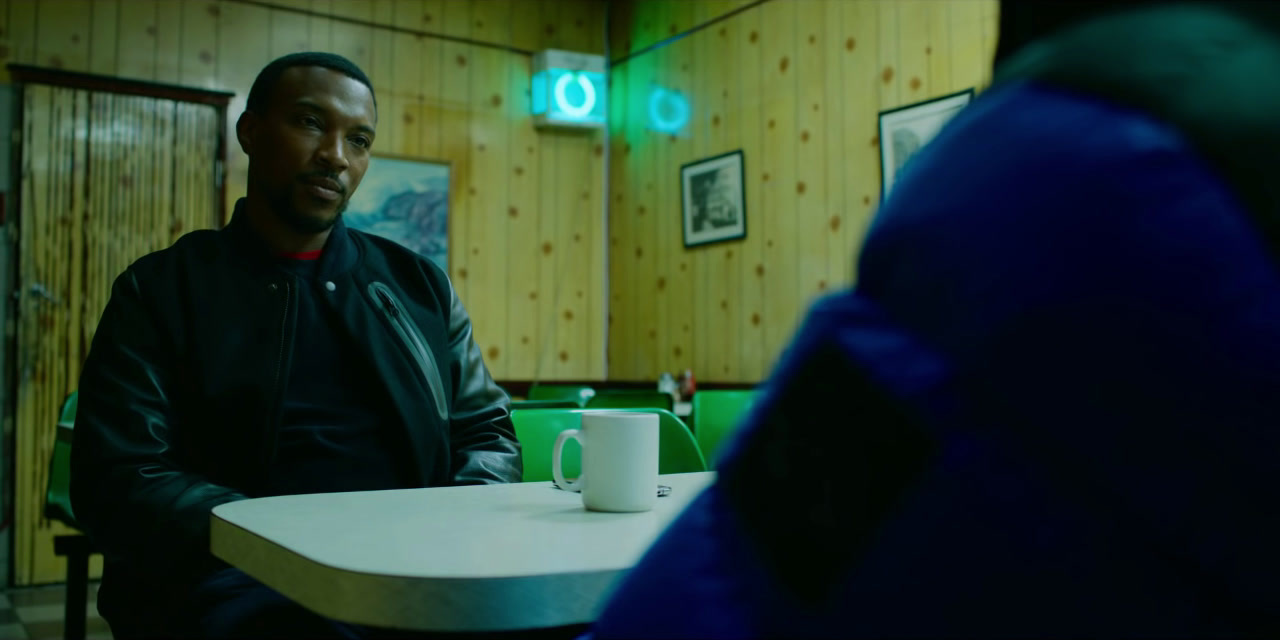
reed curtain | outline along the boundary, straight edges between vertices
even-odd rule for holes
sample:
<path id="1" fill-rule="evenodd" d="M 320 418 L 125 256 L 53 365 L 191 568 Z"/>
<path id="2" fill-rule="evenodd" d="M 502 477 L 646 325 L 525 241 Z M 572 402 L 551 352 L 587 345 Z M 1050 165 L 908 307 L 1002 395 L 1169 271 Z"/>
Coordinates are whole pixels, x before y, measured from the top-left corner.
<path id="1" fill-rule="evenodd" d="M 65 574 L 64 560 L 53 555 L 53 536 L 70 532 L 62 525 L 44 518 L 43 509 L 58 416 L 65 397 L 76 388 L 81 366 L 116 277 L 137 258 L 168 246 L 187 231 L 220 226 L 222 214 L 221 164 L 225 106 L 149 96 L 135 84 L 125 93 L 29 82 L 21 84 L 20 185 L 17 218 L 16 360 L 14 502 L 14 583 L 20 585 L 62 581 Z"/>

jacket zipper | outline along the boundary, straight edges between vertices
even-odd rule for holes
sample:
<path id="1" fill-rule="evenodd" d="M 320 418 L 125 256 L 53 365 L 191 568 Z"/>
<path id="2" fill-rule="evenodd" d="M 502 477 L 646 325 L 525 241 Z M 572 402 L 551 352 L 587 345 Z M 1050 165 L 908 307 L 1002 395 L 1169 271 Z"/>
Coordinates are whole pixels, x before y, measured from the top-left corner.
<path id="1" fill-rule="evenodd" d="M 279 345 L 275 372 L 273 383 L 275 406 L 264 431 L 267 441 L 264 473 L 268 482 L 270 471 L 276 451 L 278 429 L 284 393 L 282 386 L 283 366 L 283 360 L 287 339 L 287 325 L 291 292 L 290 282 L 286 279 L 282 282 L 283 304 L 281 315 Z"/>
<path id="2" fill-rule="evenodd" d="M 284 304 L 281 316 L 280 331 L 280 341 L 275 375 L 273 385 L 277 393 L 275 397 L 279 397 L 280 390 L 280 383 L 283 367 L 283 356 L 285 348 L 286 338 L 286 328 L 290 295 L 290 288 L 289 284 L 286 280 L 283 284 Z"/>
<path id="3" fill-rule="evenodd" d="M 409 320 L 397 301 L 382 283 L 370 283 L 370 288 L 381 304 L 384 312 L 402 343 L 409 352 L 423 375 L 434 397 L 437 413 L 442 420 L 447 421 L 449 413 L 445 401 L 443 384 L 435 360 L 431 356 L 416 328 Z"/>

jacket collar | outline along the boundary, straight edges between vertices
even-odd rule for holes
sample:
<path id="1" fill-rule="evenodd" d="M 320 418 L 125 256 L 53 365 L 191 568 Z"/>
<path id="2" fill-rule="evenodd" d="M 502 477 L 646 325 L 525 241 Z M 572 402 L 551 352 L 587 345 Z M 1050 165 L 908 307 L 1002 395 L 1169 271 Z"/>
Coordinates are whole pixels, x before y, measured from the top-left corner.
<path id="1" fill-rule="evenodd" d="M 245 198 L 240 198 L 236 203 L 231 219 L 224 231 L 230 239 L 232 243 L 247 261 L 257 269 L 270 269 L 276 262 L 274 253 L 264 240 L 250 226 L 245 208 Z M 351 270 L 357 262 L 359 251 L 341 215 L 334 225 L 323 249 L 318 267 L 318 277 L 324 280 L 333 279 Z"/>

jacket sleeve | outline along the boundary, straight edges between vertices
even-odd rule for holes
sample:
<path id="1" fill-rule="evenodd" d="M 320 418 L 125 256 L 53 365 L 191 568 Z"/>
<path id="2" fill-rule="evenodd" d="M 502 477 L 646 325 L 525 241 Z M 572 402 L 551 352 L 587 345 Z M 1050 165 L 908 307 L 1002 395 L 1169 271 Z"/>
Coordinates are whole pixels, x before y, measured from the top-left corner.
<path id="1" fill-rule="evenodd" d="M 482 359 L 481 351 L 473 339 L 470 318 L 455 292 L 450 285 L 451 307 L 449 317 L 450 374 L 453 392 L 451 407 L 451 482 L 458 485 L 521 482 L 523 470 L 520 445 L 515 435 L 510 413 L 509 397 L 492 379 Z"/>
<path id="2" fill-rule="evenodd" d="M 209 519 L 213 506 L 246 497 L 183 469 L 172 450 L 173 431 L 181 426 L 171 404 L 175 351 L 143 299 L 136 274 L 132 268 L 118 277 L 96 332 L 79 382 L 79 397 L 72 450 L 70 496 L 75 517 L 105 555 L 139 569 L 161 571 L 177 568 L 197 568 L 214 561 L 209 552 Z"/>

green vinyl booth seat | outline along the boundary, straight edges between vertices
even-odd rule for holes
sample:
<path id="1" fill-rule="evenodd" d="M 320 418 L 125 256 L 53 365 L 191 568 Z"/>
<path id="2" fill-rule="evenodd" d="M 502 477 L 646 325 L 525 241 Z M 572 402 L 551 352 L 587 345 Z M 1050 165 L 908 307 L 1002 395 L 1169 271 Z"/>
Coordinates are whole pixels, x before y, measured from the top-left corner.
<path id="1" fill-rule="evenodd" d="M 582 406 L 578 402 L 566 400 L 513 400 L 511 403 L 511 410 L 544 409 L 566 409 L 579 408 Z"/>
<path id="2" fill-rule="evenodd" d="M 723 443 L 737 428 L 758 397 L 759 392 L 754 390 L 709 390 L 696 392 L 692 398 L 692 417 L 695 436 L 704 455 L 714 466 L 717 453 Z"/>
<path id="3" fill-rule="evenodd" d="M 552 481 L 551 463 L 553 447 L 557 437 L 564 430 L 581 428 L 581 414 L 596 411 L 592 409 L 524 409 L 512 411 L 512 418 L 516 434 L 522 446 L 523 482 Z M 635 411 L 659 414 L 659 473 L 665 474 L 707 471 L 707 465 L 695 439 L 686 425 L 671 412 L 659 409 L 610 409 L 610 411 Z M 562 462 L 565 475 L 569 478 L 577 477 L 581 470 L 581 451 L 575 444 L 566 444 Z"/>
<path id="4" fill-rule="evenodd" d="M 595 395 L 596 391 L 591 386 L 558 384 L 534 384 L 530 389 L 527 396 L 527 401 L 565 401 L 572 402 L 578 407 L 584 406 L 589 399 Z"/>
<path id="5" fill-rule="evenodd" d="M 623 409 L 632 408 L 661 409 L 669 412 L 673 410 L 673 398 L 669 393 L 654 390 L 603 390 L 598 392 L 586 402 L 585 408 L 594 409 Z"/>

